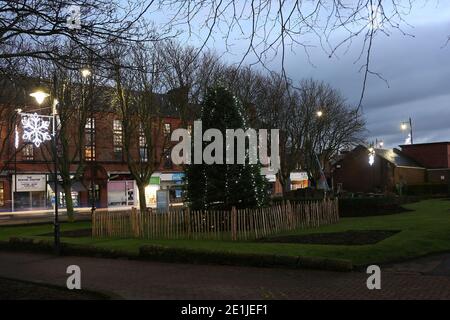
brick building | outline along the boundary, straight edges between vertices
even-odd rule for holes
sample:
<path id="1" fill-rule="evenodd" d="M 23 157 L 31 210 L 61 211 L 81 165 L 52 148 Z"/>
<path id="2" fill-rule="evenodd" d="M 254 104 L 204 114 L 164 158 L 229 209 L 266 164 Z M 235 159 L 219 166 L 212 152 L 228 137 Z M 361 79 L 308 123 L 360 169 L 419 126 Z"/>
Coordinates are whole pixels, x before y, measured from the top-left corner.
<path id="1" fill-rule="evenodd" d="M 427 168 L 427 183 L 449 183 L 450 179 L 450 142 L 436 142 L 434 143 L 428 143 L 408 145 L 401 145 L 402 150 L 405 154 L 414 159 L 423 166 Z"/>
<path id="2" fill-rule="evenodd" d="M 3 149 L 0 155 L 0 211 L 49 209 L 53 206 L 54 195 L 52 178 L 53 160 L 51 154 L 51 142 L 43 144 L 38 148 L 19 139 L 16 149 L 14 124 L 8 125 L 16 108 L 7 105 L 12 104 L 26 112 L 32 112 L 39 107 L 29 96 L 32 85 L 28 82 L 18 90 L 13 89 L 14 95 L 0 95 L 1 120 L 0 133 L 0 145 Z M 86 138 L 83 146 L 69 145 L 70 149 L 81 150 L 81 155 L 85 160 L 81 179 L 73 183 L 71 193 L 75 208 L 90 206 L 91 199 L 90 183 L 93 171 L 95 178 L 95 197 L 97 207 L 129 206 L 138 204 L 137 186 L 130 173 L 124 154 L 122 122 L 119 117 L 109 108 L 94 111 L 87 120 L 85 126 L 81 129 Z M 164 138 L 168 143 L 156 143 L 157 157 L 162 159 L 150 180 L 146 192 L 148 206 L 155 205 L 156 199 L 156 190 L 168 188 L 171 202 L 182 201 L 181 184 L 184 174 L 182 168 L 173 164 L 170 155 L 170 135 L 172 131 L 182 125 L 171 95 L 180 93 L 174 90 L 167 94 L 155 95 L 161 106 L 161 134 L 154 137 L 159 141 Z M 78 170 L 80 161 L 75 158 L 69 170 L 74 173 Z M 19 121 L 16 117 L 17 137 L 22 137 L 22 129 Z M 136 151 L 141 155 L 140 135 L 136 140 Z M 64 206 L 63 188 L 59 187 L 61 206 Z M 78 134 L 78 124 L 73 123 L 73 135 Z M 49 110 L 41 110 L 40 114 L 48 114 Z M 190 116 L 196 115 L 194 109 Z M 92 133 L 92 143 L 90 137 Z"/>
<path id="3" fill-rule="evenodd" d="M 351 192 L 393 192 L 398 184 L 419 184 L 424 182 L 426 178 L 426 169 L 397 149 L 388 150 L 384 149 L 374 149 L 375 157 L 373 165 L 369 165 L 369 149 L 361 145 L 347 153 L 338 161 L 334 164 L 332 173 L 333 187 L 337 190 L 343 190 Z"/>
<path id="4" fill-rule="evenodd" d="M 351 151 L 344 154 L 341 157 L 333 166 L 332 173 L 333 187 L 337 190 L 343 190 L 351 192 L 394 192 L 399 185 L 444 184 L 448 184 L 450 180 L 450 142 L 439 142 L 435 143 L 430 143 L 407 145 L 401 145 L 401 150 L 397 149 L 374 149 L 375 155 L 373 166 L 369 164 L 369 149 L 361 144 Z"/>

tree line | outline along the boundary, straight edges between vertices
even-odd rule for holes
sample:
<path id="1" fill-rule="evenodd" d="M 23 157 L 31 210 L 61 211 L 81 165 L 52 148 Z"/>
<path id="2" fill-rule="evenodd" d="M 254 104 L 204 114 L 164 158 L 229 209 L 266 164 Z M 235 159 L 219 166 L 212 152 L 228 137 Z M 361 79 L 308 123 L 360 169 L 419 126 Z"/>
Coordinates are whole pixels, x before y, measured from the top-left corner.
<path id="1" fill-rule="evenodd" d="M 16 150 L 13 145 L 15 125 L 19 120 L 15 109 L 28 106 L 29 82 L 47 87 L 53 99 L 57 99 L 58 127 L 57 133 L 58 148 L 56 155 L 52 153 L 50 145 L 46 143 L 41 153 L 51 164 L 52 157 L 58 157 L 58 173 L 62 181 L 69 217 L 73 212 L 70 190 L 75 182 L 80 180 L 88 165 L 83 153 L 87 137 L 83 131 L 93 112 L 112 111 L 121 121 L 123 131 L 122 140 L 124 159 L 139 189 L 141 209 L 145 207 L 145 187 L 151 176 L 158 168 L 163 156 L 160 148 L 169 143 L 167 137 L 159 138 L 164 111 L 158 94 L 169 92 L 168 99 L 185 128 L 192 119 L 193 109 L 202 103 L 209 87 L 219 83 L 229 88 L 243 104 L 252 128 L 280 128 L 280 141 L 281 171 L 277 174 L 285 192 L 289 190 L 289 172 L 299 169 L 306 170 L 313 179 L 317 177 L 319 170 L 343 149 L 361 141 L 364 133 L 364 121 L 359 107 L 349 105 L 339 92 L 323 82 L 309 79 L 294 83 L 281 72 L 260 71 L 249 66 L 225 64 L 218 54 L 211 50 L 182 45 L 175 40 L 176 33 L 171 27 L 158 32 L 151 23 L 143 18 L 151 2 L 143 2 L 124 9 L 117 1 L 85 0 L 77 2 L 83 10 L 84 21 L 81 30 L 67 29 L 64 10 L 69 3 L 39 0 L 30 7 L 26 1 L 16 1 L 0 1 L 0 14 L 2 18 L 0 29 L 0 69 L 2 85 L 0 110 L 2 139 L 0 146 L 0 158 L 4 159 L 1 172 L 7 168 Z M 81 68 L 90 68 L 90 77 L 83 77 L 80 73 Z M 42 113 L 51 111 L 42 109 Z"/>

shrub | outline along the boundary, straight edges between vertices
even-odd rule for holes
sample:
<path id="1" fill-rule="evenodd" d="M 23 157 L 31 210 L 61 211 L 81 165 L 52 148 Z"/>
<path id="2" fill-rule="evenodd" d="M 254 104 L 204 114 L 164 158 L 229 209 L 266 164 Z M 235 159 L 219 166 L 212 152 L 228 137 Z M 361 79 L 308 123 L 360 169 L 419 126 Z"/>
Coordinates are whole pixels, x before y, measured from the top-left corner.
<path id="1" fill-rule="evenodd" d="M 404 193 L 408 195 L 421 196 L 446 195 L 450 194 L 450 189 L 449 191 L 450 186 L 447 184 L 437 184 L 427 183 L 429 184 L 409 185 L 405 186 L 405 188 Z"/>
<path id="2" fill-rule="evenodd" d="M 415 197 L 363 197 L 361 198 L 339 198 L 339 216 L 344 217 L 366 216 L 381 215 L 400 213 L 407 210 L 401 207 L 404 204 L 418 201 L 419 199 Z"/>
<path id="3" fill-rule="evenodd" d="M 152 245 L 141 246 L 139 255 L 141 258 L 155 261 L 193 263 L 201 263 L 227 265 L 235 265 L 261 267 L 307 268 L 340 271 L 348 271 L 352 270 L 352 265 L 350 261 L 344 260 L 303 257 L 280 255 L 261 254 L 239 253 L 212 251 L 206 251 L 183 248 L 174 248 Z"/>

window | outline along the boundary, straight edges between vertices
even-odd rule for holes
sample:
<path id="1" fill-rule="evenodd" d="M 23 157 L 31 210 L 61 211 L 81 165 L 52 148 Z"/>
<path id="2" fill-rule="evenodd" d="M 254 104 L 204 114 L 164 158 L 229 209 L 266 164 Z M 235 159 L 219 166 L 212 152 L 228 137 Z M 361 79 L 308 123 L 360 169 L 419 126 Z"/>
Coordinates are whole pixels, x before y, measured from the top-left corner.
<path id="1" fill-rule="evenodd" d="M 85 159 L 89 161 L 91 161 L 95 160 L 96 156 L 95 143 L 95 118 L 88 118 L 85 127 Z"/>
<path id="2" fill-rule="evenodd" d="M 171 154 L 171 150 L 168 148 L 164 148 L 163 153 L 163 165 L 165 169 L 172 169 L 173 163 L 172 165 Z"/>
<path id="3" fill-rule="evenodd" d="M 166 135 L 167 136 L 171 134 L 171 124 L 169 123 L 165 123 L 164 126 L 164 135 Z"/>
<path id="4" fill-rule="evenodd" d="M 0 208 L 2 205 L 3 207 L 5 203 L 4 202 L 4 182 L 0 181 Z"/>
<path id="5" fill-rule="evenodd" d="M 146 140 L 145 133 L 143 129 L 142 125 L 140 125 L 139 130 L 139 150 L 140 158 L 142 162 L 147 162 L 148 160 L 147 149 L 147 145 Z"/>
<path id="6" fill-rule="evenodd" d="M 22 156 L 23 160 L 30 161 L 34 160 L 34 151 L 33 144 L 29 143 L 24 146 L 22 150 Z"/>
<path id="7" fill-rule="evenodd" d="M 115 160 L 122 161 L 123 145 L 123 132 L 122 121 L 120 120 L 114 120 L 113 123 L 113 138 L 114 158 Z"/>

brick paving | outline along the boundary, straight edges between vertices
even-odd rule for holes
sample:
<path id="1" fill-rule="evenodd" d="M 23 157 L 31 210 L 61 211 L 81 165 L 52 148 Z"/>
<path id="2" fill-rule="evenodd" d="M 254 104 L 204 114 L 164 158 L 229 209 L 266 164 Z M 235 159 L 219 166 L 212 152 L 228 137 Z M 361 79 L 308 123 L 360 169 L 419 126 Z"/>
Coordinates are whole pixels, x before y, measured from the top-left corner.
<path id="1" fill-rule="evenodd" d="M 65 272 L 68 265 L 75 264 L 80 266 L 82 271 L 82 288 L 108 293 L 118 298 L 131 299 L 336 299 L 450 299 L 450 272 L 441 272 L 437 275 L 420 273 L 413 269 L 405 270 L 398 266 L 382 267 L 381 290 L 368 290 L 366 286 L 367 274 L 360 272 L 345 273 L 308 270 L 297 270 L 182 264 L 177 264 L 124 260 L 117 260 L 81 257 L 58 257 L 40 254 L 0 252 L 0 276 L 65 286 L 66 276 Z"/>

